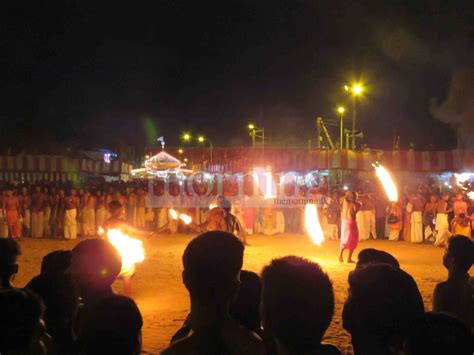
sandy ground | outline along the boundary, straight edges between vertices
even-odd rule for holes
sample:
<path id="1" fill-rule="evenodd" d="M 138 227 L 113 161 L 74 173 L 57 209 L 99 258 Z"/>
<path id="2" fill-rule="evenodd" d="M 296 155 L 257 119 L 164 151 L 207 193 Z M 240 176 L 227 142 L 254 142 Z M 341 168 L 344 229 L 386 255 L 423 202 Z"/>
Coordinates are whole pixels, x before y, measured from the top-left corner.
<path id="1" fill-rule="evenodd" d="M 144 241 L 147 256 L 145 261 L 137 266 L 137 271 L 133 281 L 133 296 L 138 304 L 144 318 L 143 337 L 143 353 L 156 353 L 166 347 L 172 334 L 179 328 L 189 310 L 189 305 L 187 293 L 181 281 L 181 255 L 187 243 L 193 235 L 157 235 Z M 351 353 L 350 337 L 341 327 L 341 317 L 342 305 L 347 294 L 347 276 L 354 266 L 337 262 L 338 245 L 337 241 L 327 241 L 321 248 L 315 245 L 304 235 L 287 235 L 270 237 L 257 235 L 250 238 L 251 245 L 245 252 L 244 269 L 260 272 L 263 266 L 273 258 L 286 255 L 294 255 L 303 256 L 321 264 L 333 280 L 336 298 L 335 316 L 329 329 L 326 334 L 326 341 L 335 344 L 345 353 Z M 431 297 L 435 284 L 446 277 L 446 272 L 441 263 L 443 250 L 430 245 L 416 245 L 404 242 L 370 241 L 361 243 L 358 250 L 368 247 L 382 249 L 393 254 L 400 262 L 402 268 L 414 277 L 419 287 L 427 309 L 431 308 Z M 33 240 L 29 239 L 22 242 L 23 254 L 20 259 L 20 271 L 15 281 L 16 286 L 22 287 L 34 276 L 39 273 L 41 259 L 47 252 L 57 249 L 71 249 L 78 241 Z M 114 286 L 119 293 L 122 289 L 122 285 L 118 282 Z"/>

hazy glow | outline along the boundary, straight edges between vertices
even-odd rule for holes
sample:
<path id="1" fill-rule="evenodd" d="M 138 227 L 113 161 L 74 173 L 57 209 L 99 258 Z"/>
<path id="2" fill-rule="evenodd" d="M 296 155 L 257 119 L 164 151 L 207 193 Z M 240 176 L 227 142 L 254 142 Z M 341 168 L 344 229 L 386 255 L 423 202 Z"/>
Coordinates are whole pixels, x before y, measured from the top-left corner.
<path id="1" fill-rule="evenodd" d="M 338 107 L 337 111 L 342 114 L 343 113 L 345 112 L 345 108 L 341 106 L 342 107 Z"/>

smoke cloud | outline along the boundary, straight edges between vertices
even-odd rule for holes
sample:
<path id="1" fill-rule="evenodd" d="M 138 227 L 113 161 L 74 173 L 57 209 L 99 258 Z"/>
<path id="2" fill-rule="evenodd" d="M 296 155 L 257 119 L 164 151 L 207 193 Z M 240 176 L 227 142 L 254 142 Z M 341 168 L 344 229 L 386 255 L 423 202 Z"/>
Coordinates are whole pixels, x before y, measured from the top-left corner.
<path id="1" fill-rule="evenodd" d="M 465 68 L 456 71 L 453 75 L 448 95 L 445 101 L 441 103 L 433 100 L 430 110 L 434 117 L 443 122 L 448 123 L 457 128 L 459 141 L 461 146 L 458 148 L 474 148 L 474 68 Z"/>

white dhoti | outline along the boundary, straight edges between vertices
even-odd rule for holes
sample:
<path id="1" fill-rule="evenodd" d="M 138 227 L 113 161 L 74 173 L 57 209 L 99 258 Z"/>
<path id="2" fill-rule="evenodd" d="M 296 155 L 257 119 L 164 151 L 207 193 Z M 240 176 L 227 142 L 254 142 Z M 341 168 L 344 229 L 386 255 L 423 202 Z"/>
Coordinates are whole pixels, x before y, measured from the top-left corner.
<path id="1" fill-rule="evenodd" d="M 372 211 L 368 211 L 369 231 L 374 239 L 377 239 L 377 234 L 376 229 L 377 231 L 376 224 L 376 214 L 375 210 L 370 210 Z"/>
<path id="2" fill-rule="evenodd" d="M 284 215 L 282 211 L 277 211 L 276 214 L 276 233 L 281 234 L 283 234 L 285 230 L 285 219 Z"/>
<path id="3" fill-rule="evenodd" d="M 448 216 L 447 214 L 438 213 L 436 216 L 436 222 L 435 227 L 436 235 L 436 239 L 434 244 L 438 246 L 445 245 L 450 235 L 449 229 Z"/>
<path id="4" fill-rule="evenodd" d="M 413 211 L 411 214 L 411 242 L 414 243 L 422 243 L 423 241 L 423 216 L 421 211 Z"/>
<path id="5" fill-rule="evenodd" d="M 136 227 L 141 228 L 145 227 L 145 207 L 136 207 Z"/>
<path id="6" fill-rule="evenodd" d="M 93 208 L 84 208 L 83 211 L 83 232 L 84 236 L 94 236 L 97 234 L 96 227 L 95 212 Z"/>
<path id="7" fill-rule="evenodd" d="M 358 225 L 359 240 L 368 240 L 370 237 L 370 211 L 359 211 L 356 215 L 357 227 Z"/>
<path id="8" fill-rule="evenodd" d="M 77 237 L 77 210 L 75 209 L 69 209 L 65 211 L 64 224 L 64 235 L 65 239 L 76 239 Z"/>
<path id="9" fill-rule="evenodd" d="M 102 207 L 102 208 L 97 209 L 96 214 L 96 223 L 97 227 L 102 227 L 106 219 L 106 209 Z"/>
<path id="10" fill-rule="evenodd" d="M 32 212 L 31 215 L 31 234 L 32 238 L 42 238 L 44 234 L 44 212 L 42 211 L 40 212 Z"/>
<path id="11" fill-rule="evenodd" d="M 24 211 L 23 221 L 23 225 L 28 232 L 31 228 L 31 211 L 28 209 Z"/>
<path id="12" fill-rule="evenodd" d="M 44 216 L 44 236 L 47 237 L 51 237 L 51 222 L 50 224 L 51 216 L 51 207 L 47 206 L 49 207 L 45 207 Z"/>

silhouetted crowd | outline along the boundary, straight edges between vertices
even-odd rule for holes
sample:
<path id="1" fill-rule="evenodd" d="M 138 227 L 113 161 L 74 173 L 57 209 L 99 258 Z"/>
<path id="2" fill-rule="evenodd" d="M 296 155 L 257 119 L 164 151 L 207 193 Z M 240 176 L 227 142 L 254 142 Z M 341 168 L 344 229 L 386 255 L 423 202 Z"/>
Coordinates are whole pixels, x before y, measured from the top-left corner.
<path id="1" fill-rule="evenodd" d="M 189 292 L 191 306 L 189 316 L 171 340 L 164 354 L 341 354 L 337 347 L 322 342 L 334 314 L 334 292 L 330 276 L 316 263 L 297 256 L 285 256 L 270 261 L 259 274 L 243 270 L 244 244 L 230 232 L 210 231 L 197 236 L 185 248 L 182 259 L 184 285 Z M 13 278 L 20 271 L 16 260 L 21 253 L 20 246 L 13 238 L 0 239 L 0 354 L 140 354 L 142 319 L 139 308 L 132 299 L 114 293 L 111 286 L 121 271 L 121 258 L 116 249 L 105 240 L 93 238 L 81 241 L 71 251 L 59 250 L 51 252 L 43 258 L 40 275 L 35 277 L 22 289 L 13 287 Z M 473 282 L 468 273 L 474 258 L 474 243 L 465 236 L 449 237 L 443 263 L 448 271 L 448 279 L 436 286 L 433 295 L 432 311 L 425 310 L 421 295 L 414 280 L 393 256 L 381 250 L 365 249 L 358 254 L 358 262 L 348 278 L 349 291 L 342 313 L 342 327 L 350 333 L 355 354 L 473 354 L 474 304 Z"/>

